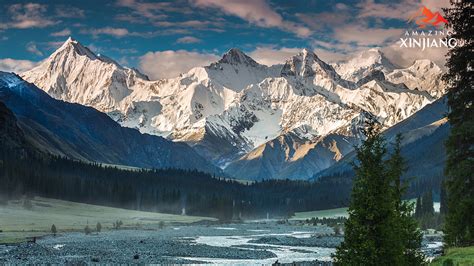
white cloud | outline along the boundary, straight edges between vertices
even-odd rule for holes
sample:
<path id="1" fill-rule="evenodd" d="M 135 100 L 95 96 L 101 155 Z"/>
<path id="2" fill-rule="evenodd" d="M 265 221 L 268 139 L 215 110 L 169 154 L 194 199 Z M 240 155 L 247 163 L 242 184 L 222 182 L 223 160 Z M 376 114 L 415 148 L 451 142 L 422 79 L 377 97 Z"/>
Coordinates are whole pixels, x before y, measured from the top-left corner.
<path id="1" fill-rule="evenodd" d="M 47 5 L 43 5 L 35 3 L 27 3 L 25 4 L 16 4 L 10 5 L 7 9 L 7 13 L 9 17 L 9 20 L 0 24 L 0 29 L 5 29 L 14 28 L 18 29 L 37 28 L 42 28 L 53 25 L 59 23 L 47 17 L 46 13 L 47 9 Z"/>
<path id="2" fill-rule="evenodd" d="M 10 72 L 14 72 L 18 74 L 31 69 L 37 65 L 37 62 L 35 62 L 27 60 L 19 60 L 8 58 L 3 58 L 5 59 L 0 59 L 0 71 Z"/>
<path id="3" fill-rule="evenodd" d="M 143 19 L 140 21 L 139 17 L 146 18 L 152 21 L 159 20 L 169 17 L 162 12 L 174 12 L 183 11 L 179 6 L 175 5 L 171 2 L 146 2 L 134 0 L 117 0 L 116 3 L 118 6 L 130 8 L 132 10 L 132 14 L 119 14 L 119 20 L 129 21 L 134 23 L 143 23 Z"/>
<path id="4" fill-rule="evenodd" d="M 446 8 L 451 6 L 450 0 L 422 0 L 421 3 L 433 11 L 439 11 L 443 8 Z"/>
<path id="5" fill-rule="evenodd" d="M 360 45 L 382 45 L 386 43 L 394 40 L 400 37 L 403 33 L 403 29 L 393 28 L 370 28 L 362 26 L 351 25 L 347 25 L 347 26 L 336 28 L 334 32 L 334 36 L 335 40 L 345 43 L 349 43 L 354 42 Z"/>
<path id="6" fill-rule="evenodd" d="M 37 47 L 36 43 L 32 42 L 29 42 L 26 46 L 27 51 L 34 54 L 38 56 L 43 56 L 43 54 Z"/>
<path id="7" fill-rule="evenodd" d="M 388 18 L 406 20 L 414 13 L 418 11 L 423 5 L 430 9 L 434 11 L 439 11 L 443 8 L 450 6 L 449 0 L 425 0 L 417 1 L 409 0 L 395 1 L 388 3 L 377 3 L 373 0 L 367 0 L 357 5 L 361 10 L 358 17 L 372 17 L 385 19 Z"/>
<path id="8" fill-rule="evenodd" d="M 180 43 L 186 44 L 193 43 L 198 43 L 202 41 L 202 40 L 195 37 L 189 36 L 184 36 L 186 37 L 182 37 L 176 40 L 178 41 L 175 42 Z"/>
<path id="9" fill-rule="evenodd" d="M 139 68 L 152 79 L 167 78 L 177 77 L 181 73 L 187 72 L 194 67 L 207 65 L 220 58 L 216 55 L 212 54 L 192 52 L 184 50 L 179 50 L 175 51 L 170 50 L 166 51 L 149 52 L 140 57 Z"/>
<path id="10" fill-rule="evenodd" d="M 277 49 L 270 47 L 257 47 L 255 50 L 249 53 L 249 56 L 261 64 L 263 64 L 268 66 L 285 63 L 285 61 L 294 55 L 298 54 L 302 49 L 298 48 L 287 48 L 285 47 Z"/>
<path id="11" fill-rule="evenodd" d="M 410 14 L 417 11 L 420 2 L 414 1 L 404 0 L 399 2 L 395 1 L 391 3 L 377 3 L 373 0 L 367 0 L 358 4 L 361 9 L 358 16 L 363 18 L 367 17 L 388 18 L 406 20 L 409 18 Z"/>
<path id="12" fill-rule="evenodd" d="M 315 49 L 314 51 L 320 59 L 328 63 L 334 63 L 348 58 L 349 56 L 349 54 L 348 53 L 338 52 L 321 48 L 317 48 L 319 49 Z M 353 50 L 352 49 L 351 54 L 355 54 L 358 50 Z"/>
<path id="13" fill-rule="evenodd" d="M 92 34 L 93 36 L 104 35 L 109 35 L 120 38 L 121 37 L 123 37 L 128 35 L 131 33 L 125 28 L 119 28 L 107 27 L 103 27 L 105 28 L 100 28 L 85 30 L 81 31 L 81 33 Z"/>
<path id="14" fill-rule="evenodd" d="M 239 0 L 241 1 L 233 0 L 194 0 L 193 3 L 197 6 L 203 8 L 216 8 L 222 10 L 224 13 L 236 16 L 257 25 L 261 27 L 276 27 L 287 31 L 296 33 L 300 37 L 307 37 L 312 34 L 308 28 L 293 22 L 284 20 L 281 15 L 272 9 L 265 0 Z"/>
<path id="15" fill-rule="evenodd" d="M 422 51 L 418 48 L 412 48 L 400 47 L 400 43 L 397 42 L 385 47 L 382 50 L 389 60 L 401 66 L 406 67 L 410 66 L 415 60 L 420 59 L 429 59 L 433 61 L 442 68 L 445 68 L 444 65 L 446 61 L 446 56 L 448 49 L 444 47 L 443 48 L 433 47 L 428 48 Z"/>
<path id="16" fill-rule="evenodd" d="M 50 41 L 52 42 L 47 42 L 45 43 L 47 48 L 56 50 L 57 49 L 63 45 L 64 43 L 64 41 Z"/>
<path id="17" fill-rule="evenodd" d="M 60 36 L 69 36 L 71 35 L 71 31 L 67 28 L 65 29 L 64 29 L 60 31 L 51 33 L 50 35 L 53 36 L 57 37 Z"/>
<path id="18" fill-rule="evenodd" d="M 85 11 L 79 8 L 71 6 L 65 5 L 60 5 L 55 8 L 56 15 L 57 17 L 66 18 L 84 18 L 85 16 Z"/>

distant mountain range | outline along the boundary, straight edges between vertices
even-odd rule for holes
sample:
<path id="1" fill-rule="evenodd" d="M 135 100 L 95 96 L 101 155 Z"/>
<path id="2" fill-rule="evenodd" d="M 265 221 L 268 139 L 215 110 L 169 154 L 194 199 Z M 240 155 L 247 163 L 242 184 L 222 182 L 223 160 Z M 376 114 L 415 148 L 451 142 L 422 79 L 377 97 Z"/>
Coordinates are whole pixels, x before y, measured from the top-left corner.
<path id="1" fill-rule="evenodd" d="M 446 157 L 446 153 L 444 144 L 449 134 L 450 127 L 446 117 L 448 110 L 446 97 L 443 97 L 438 100 L 428 105 L 410 117 L 385 131 L 383 135 L 389 144 L 387 148 L 390 148 L 390 143 L 393 143 L 397 134 L 401 133 L 403 137 L 402 146 L 402 154 L 407 164 L 407 171 L 404 175 L 408 178 L 414 177 L 423 179 L 438 178 L 444 175 L 444 170 Z M 324 170 L 315 175 L 312 179 L 316 180 L 322 177 L 353 174 L 352 166 L 349 164 L 355 159 L 356 155 L 353 150 L 341 160 Z"/>
<path id="2" fill-rule="evenodd" d="M 56 99 L 92 107 L 107 114 L 124 127 L 134 128 L 143 133 L 165 137 L 168 141 L 160 137 L 153 137 L 157 147 L 166 146 L 167 161 L 161 165 L 172 165 L 174 156 L 181 156 L 180 150 L 192 156 L 180 160 L 180 167 L 212 169 L 211 163 L 219 167 L 227 174 L 234 177 L 256 180 L 274 178 L 308 179 L 340 163 L 364 137 L 361 131 L 367 119 L 375 119 L 389 132 L 424 107 L 440 98 L 444 93 L 444 85 L 441 81 L 442 70 L 434 63 L 428 60 L 417 60 L 409 68 L 401 68 L 392 63 L 376 48 L 359 53 L 349 60 L 331 65 L 326 63 L 310 50 L 305 49 L 281 64 L 268 67 L 258 63 L 238 49 L 231 49 L 218 61 L 207 66 L 194 68 L 176 78 L 151 81 L 137 70 L 124 67 L 107 57 L 95 54 L 71 37 L 61 47 L 34 69 L 21 74 L 22 78 L 34 84 Z M 139 166 L 152 165 L 151 158 L 147 153 L 150 144 L 135 140 L 142 153 L 129 150 L 114 154 L 114 160 L 122 159 L 121 163 Z M 86 148 L 92 153 L 87 159 L 112 160 L 101 155 L 109 140 L 122 137 L 110 129 L 99 144 L 106 145 Z M 101 122 L 83 118 L 69 127 L 100 127 L 98 131 L 106 130 Z M 69 153 L 79 153 L 76 157 L 85 157 L 70 138 Z M 134 139 L 152 138 L 148 135 L 133 135 Z M 177 142 L 186 142 L 193 150 Z M 120 131 L 130 132 L 120 127 Z"/>
<path id="3" fill-rule="evenodd" d="M 0 107 L 3 144 L 14 149 L 27 147 L 33 147 L 39 151 L 81 160 L 119 165 L 152 168 L 165 168 L 194 169 L 217 174 L 221 174 L 221 170 L 211 164 L 199 155 L 190 147 L 183 143 L 175 143 L 158 136 L 143 134 L 134 129 L 122 127 L 106 115 L 93 108 L 54 99 L 34 85 L 23 80 L 17 75 L 10 73 L 0 72 Z"/>

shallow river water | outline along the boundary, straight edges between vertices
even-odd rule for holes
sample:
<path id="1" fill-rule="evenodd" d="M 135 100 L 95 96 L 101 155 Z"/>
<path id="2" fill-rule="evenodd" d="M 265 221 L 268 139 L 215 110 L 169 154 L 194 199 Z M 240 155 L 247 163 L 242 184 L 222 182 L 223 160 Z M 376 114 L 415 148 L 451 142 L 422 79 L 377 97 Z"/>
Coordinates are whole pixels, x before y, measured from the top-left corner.
<path id="1" fill-rule="evenodd" d="M 331 228 L 324 226 L 308 226 L 284 224 L 282 225 L 275 222 L 252 223 L 221 225 L 168 226 L 163 229 L 147 228 L 105 231 L 98 234 L 87 235 L 78 232 L 72 233 L 62 233 L 57 236 L 47 236 L 38 240 L 36 244 L 28 243 L 10 246 L 0 246 L 0 264 L 7 264 L 88 263 L 121 263 L 174 264 L 191 263 L 246 265 L 254 265 L 271 264 L 277 261 L 282 263 L 301 262 L 307 262 L 313 264 L 327 264 L 331 259 L 331 254 L 343 239 L 339 236 L 334 236 Z M 425 242 L 425 251 L 431 252 L 439 246 L 436 238 Z"/>

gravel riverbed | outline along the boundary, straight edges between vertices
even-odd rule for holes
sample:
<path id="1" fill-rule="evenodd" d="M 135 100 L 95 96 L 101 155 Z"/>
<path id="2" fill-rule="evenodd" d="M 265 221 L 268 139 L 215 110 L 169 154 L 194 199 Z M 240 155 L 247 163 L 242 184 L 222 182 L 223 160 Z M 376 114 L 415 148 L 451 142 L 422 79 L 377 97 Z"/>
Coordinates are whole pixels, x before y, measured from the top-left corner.
<path id="1" fill-rule="evenodd" d="M 334 236 L 331 228 L 324 226 L 307 226 L 283 224 L 278 224 L 274 222 L 254 223 L 215 225 L 168 226 L 162 229 L 148 228 L 143 228 L 135 230 L 116 230 L 87 235 L 83 233 L 61 233 L 56 236 L 47 236 L 37 239 L 36 243 L 25 243 L 14 245 L 0 245 L 0 264 L 116 264 L 215 264 L 254 265 L 271 264 L 275 262 L 284 263 L 298 262 L 302 265 L 330 265 L 330 254 L 334 252 L 337 245 L 342 241 L 342 237 Z"/>

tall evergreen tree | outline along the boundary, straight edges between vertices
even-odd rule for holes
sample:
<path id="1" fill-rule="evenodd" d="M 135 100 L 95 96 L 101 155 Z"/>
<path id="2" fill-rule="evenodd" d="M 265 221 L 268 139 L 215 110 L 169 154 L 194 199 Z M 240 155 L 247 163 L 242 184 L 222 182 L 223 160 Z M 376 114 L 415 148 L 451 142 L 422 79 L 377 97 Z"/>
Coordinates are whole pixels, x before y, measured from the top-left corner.
<path id="1" fill-rule="evenodd" d="M 398 134 L 395 141 L 393 154 L 388 161 L 388 174 L 392 184 L 392 195 L 396 220 L 393 229 L 397 232 L 398 240 L 401 246 L 398 247 L 403 251 L 402 264 L 400 265 L 420 265 L 424 260 L 424 256 L 421 250 L 422 234 L 416 221 L 412 216 L 413 208 L 413 203 L 402 200 L 402 198 L 406 192 L 408 185 L 406 182 L 402 182 L 401 178 L 406 169 L 404 159 L 401 154 L 401 145 L 402 135 Z"/>
<path id="2" fill-rule="evenodd" d="M 430 190 L 423 195 L 422 200 L 422 214 L 425 215 L 434 215 L 434 211 L 432 194 L 431 190 Z"/>
<path id="3" fill-rule="evenodd" d="M 409 219 L 405 219 L 406 212 L 400 210 L 408 207 L 401 202 L 400 195 L 404 192 L 399 178 L 403 169 L 403 162 L 399 152 L 388 162 L 384 160 L 386 153 L 385 141 L 374 126 L 370 125 L 367 131 L 367 138 L 361 146 L 356 149 L 358 163 L 353 164 L 356 174 L 356 178 L 354 182 L 351 201 L 349 208 L 349 217 L 345 224 L 345 236 L 344 241 L 337 249 L 334 259 L 337 265 L 403 265 L 407 263 L 407 248 L 413 243 L 414 250 L 420 250 L 416 246 L 416 240 L 408 243 L 408 236 L 414 229 L 406 227 Z"/>
<path id="4" fill-rule="evenodd" d="M 474 74 L 474 21 L 474 3 L 470 0 L 451 1 L 452 7 L 445 10 L 448 26 L 453 34 L 449 37 L 457 39 L 462 44 L 449 50 L 446 66 L 448 70 L 443 79 L 447 83 L 448 91 L 447 95 L 449 108 L 448 119 L 451 126 L 451 133 L 446 143 L 447 155 L 446 172 L 447 180 L 448 212 L 446 216 L 445 231 L 445 243 L 450 246 L 474 245 L 474 114 L 473 106 L 474 94 L 474 84 L 473 80 Z"/>

